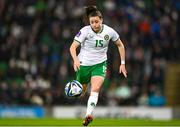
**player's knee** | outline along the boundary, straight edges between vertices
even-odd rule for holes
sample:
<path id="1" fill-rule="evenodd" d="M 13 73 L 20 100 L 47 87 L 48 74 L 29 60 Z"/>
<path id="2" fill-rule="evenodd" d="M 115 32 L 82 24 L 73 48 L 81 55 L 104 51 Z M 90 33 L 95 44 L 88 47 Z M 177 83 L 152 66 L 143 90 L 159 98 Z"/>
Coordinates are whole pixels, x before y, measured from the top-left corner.
<path id="1" fill-rule="evenodd" d="M 91 92 L 98 92 L 99 93 L 101 87 L 100 86 L 96 86 L 91 88 Z"/>

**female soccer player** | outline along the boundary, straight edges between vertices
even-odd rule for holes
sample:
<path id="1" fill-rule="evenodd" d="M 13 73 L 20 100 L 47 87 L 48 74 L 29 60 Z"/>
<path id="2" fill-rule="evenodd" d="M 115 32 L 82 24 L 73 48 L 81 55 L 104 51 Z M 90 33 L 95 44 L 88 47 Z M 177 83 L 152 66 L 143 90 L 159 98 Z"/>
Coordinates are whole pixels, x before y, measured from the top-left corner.
<path id="1" fill-rule="evenodd" d="M 74 62 L 74 71 L 75 69 L 77 75 L 76 79 L 82 84 L 85 90 L 87 85 L 90 81 L 91 86 L 91 90 L 89 98 L 87 104 L 87 109 L 84 121 L 83 120 L 83 125 L 86 126 L 90 123 L 93 119 L 92 113 L 96 105 L 98 100 L 98 96 L 106 75 L 107 59 L 107 53 L 108 45 L 110 40 L 114 42 L 117 45 L 121 60 L 121 64 L 119 68 L 119 72 L 122 73 L 126 78 L 127 76 L 127 72 L 125 66 L 125 49 L 123 44 L 119 37 L 118 33 L 115 30 L 108 26 L 102 23 L 103 22 L 103 18 L 101 12 L 95 7 L 97 6 L 89 6 L 85 8 L 85 14 L 90 25 L 84 27 L 79 31 L 75 37 L 73 42 L 70 47 L 70 51 L 72 58 Z M 80 45 L 81 47 L 80 52 L 78 56 L 76 50 Z"/>

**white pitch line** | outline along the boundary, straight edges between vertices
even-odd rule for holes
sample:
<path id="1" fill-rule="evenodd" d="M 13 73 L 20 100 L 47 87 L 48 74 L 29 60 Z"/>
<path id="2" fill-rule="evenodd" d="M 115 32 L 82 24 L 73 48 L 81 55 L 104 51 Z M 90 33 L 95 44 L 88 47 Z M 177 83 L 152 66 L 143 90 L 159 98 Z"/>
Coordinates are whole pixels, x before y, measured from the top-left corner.
<path id="1" fill-rule="evenodd" d="M 126 126 L 123 125 L 119 126 L 88 126 L 91 127 L 180 127 L 180 126 L 173 126 L 169 125 L 161 126 L 132 126 L 134 125 L 130 126 Z M 58 126 L 45 126 L 47 125 L 43 126 L 42 125 L 40 126 L 35 125 L 33 126 L 27 126 L 29 125 L 25 126 L 1 126 L 0 124 L 0 127 L 84 127 L 82 126 L 60 126 L 62 125 Z"/>

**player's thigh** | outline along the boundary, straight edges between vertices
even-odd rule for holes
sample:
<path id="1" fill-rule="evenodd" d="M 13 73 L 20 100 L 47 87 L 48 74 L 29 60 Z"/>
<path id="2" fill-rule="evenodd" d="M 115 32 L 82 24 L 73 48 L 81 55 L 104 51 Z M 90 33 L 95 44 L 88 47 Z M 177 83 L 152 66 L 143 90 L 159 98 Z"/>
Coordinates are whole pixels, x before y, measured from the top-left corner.
<path id="1" fill-rule="evenodd" d="M 89 67 L 84 66 L 80 66 L 80 68 L 76 73 L 76 80 L 80 82 L 82 84 L 88 84 L 90 81 L 91 75 L 89 69 Z"/>
<path id="2" fill-rule="evenodd" d="M 102 85 L 106 76 L 106 71 L 107 65 L 106 61 L 99 64 L 95 65 L 94 64 L 91 74 L 91 91 L 98 92 L 99 92 Z"/>
<path id="3" fill-rule="evenodd" d="M 105 61 L 101 63 L 93 66 L 92 69 L 91 73 L 91 77 L 94 76 L 101 76 L 105 78 L 106 77 L 107 63 L 106 61 Z"/>
<path id="4" fill-rule="evenodd" d="M 92 76 L 91 79 L 91 92 L 99 92 L 102 86 L 104 81 L 104 77 L 102 76 Z"/>

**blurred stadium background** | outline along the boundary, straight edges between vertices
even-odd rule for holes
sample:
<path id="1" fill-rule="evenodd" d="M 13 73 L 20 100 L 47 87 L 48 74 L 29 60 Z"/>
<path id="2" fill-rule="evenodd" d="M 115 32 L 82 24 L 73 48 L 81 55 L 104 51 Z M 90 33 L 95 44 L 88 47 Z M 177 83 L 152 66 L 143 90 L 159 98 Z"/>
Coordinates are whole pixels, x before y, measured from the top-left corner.
<path id="1" fill-rule="evenodd" d="M 180 42 L 179 38 L 180 30 L 180 0 L 96 0 L 98 1 L 91 0 L 87 1 L 81 0 L 0 0 L 0 125 L 34 125 L 80 125 L 80 119 L 84 116 L 86 103 L 88 97 L 88 93 L 82 99 L 69 99 L 64 96 L 64 86 L 69 80 L 74 79 L 75 75 L 73 70 L 72 61 L 69 52 L 69 47 L 79 29 L 84 25 L 82 21 L 83 6 L 92 4 L 97 6 L 104 16 L 104 22 L 115 29 L 120 35 L 121 40 L 123 41 L 126 48 L 126 64 L 128 71 L 128 78 L 124 79 L 118 72 L 118 67 L 120 63 L 119 55 L 115 45 L 111 44 L 108 51 L 108 65 L 107 78 L 103 86 L 95 113 L 95 116 L 101 118 L 112 118 L 109 120 L 106 119 L 102 122 L 91 124 L 94 125 L 138 125 L 144 122 L 135 119 L 145 119 L 145 125 L 168 125 L 167 121 L 160 124 L 146 121 L 146 119 L 151 120 L 170 120 L 177 119 L 175 123 L 168 123 L 171 125 L 180 125 L 180 66 Z M 39 118 L 37 119 L 46 118 L 41 122 L 30 121 L 22 122 L 26 119 L 16 119 L 19 118 Z M 75 123 L 67 122 L 63 124 L 62 120 L 67 118 L 78 118 Z M 131 119 L 131 122 L 117 121 L 122 118 Z M 61 118 L 62 121 L 58 120 L 52 118 Z M 105 121 L 110 121 L 115 120 L 109 124 Z M 54 122 L 48 122 L 48 118 Z"/>

